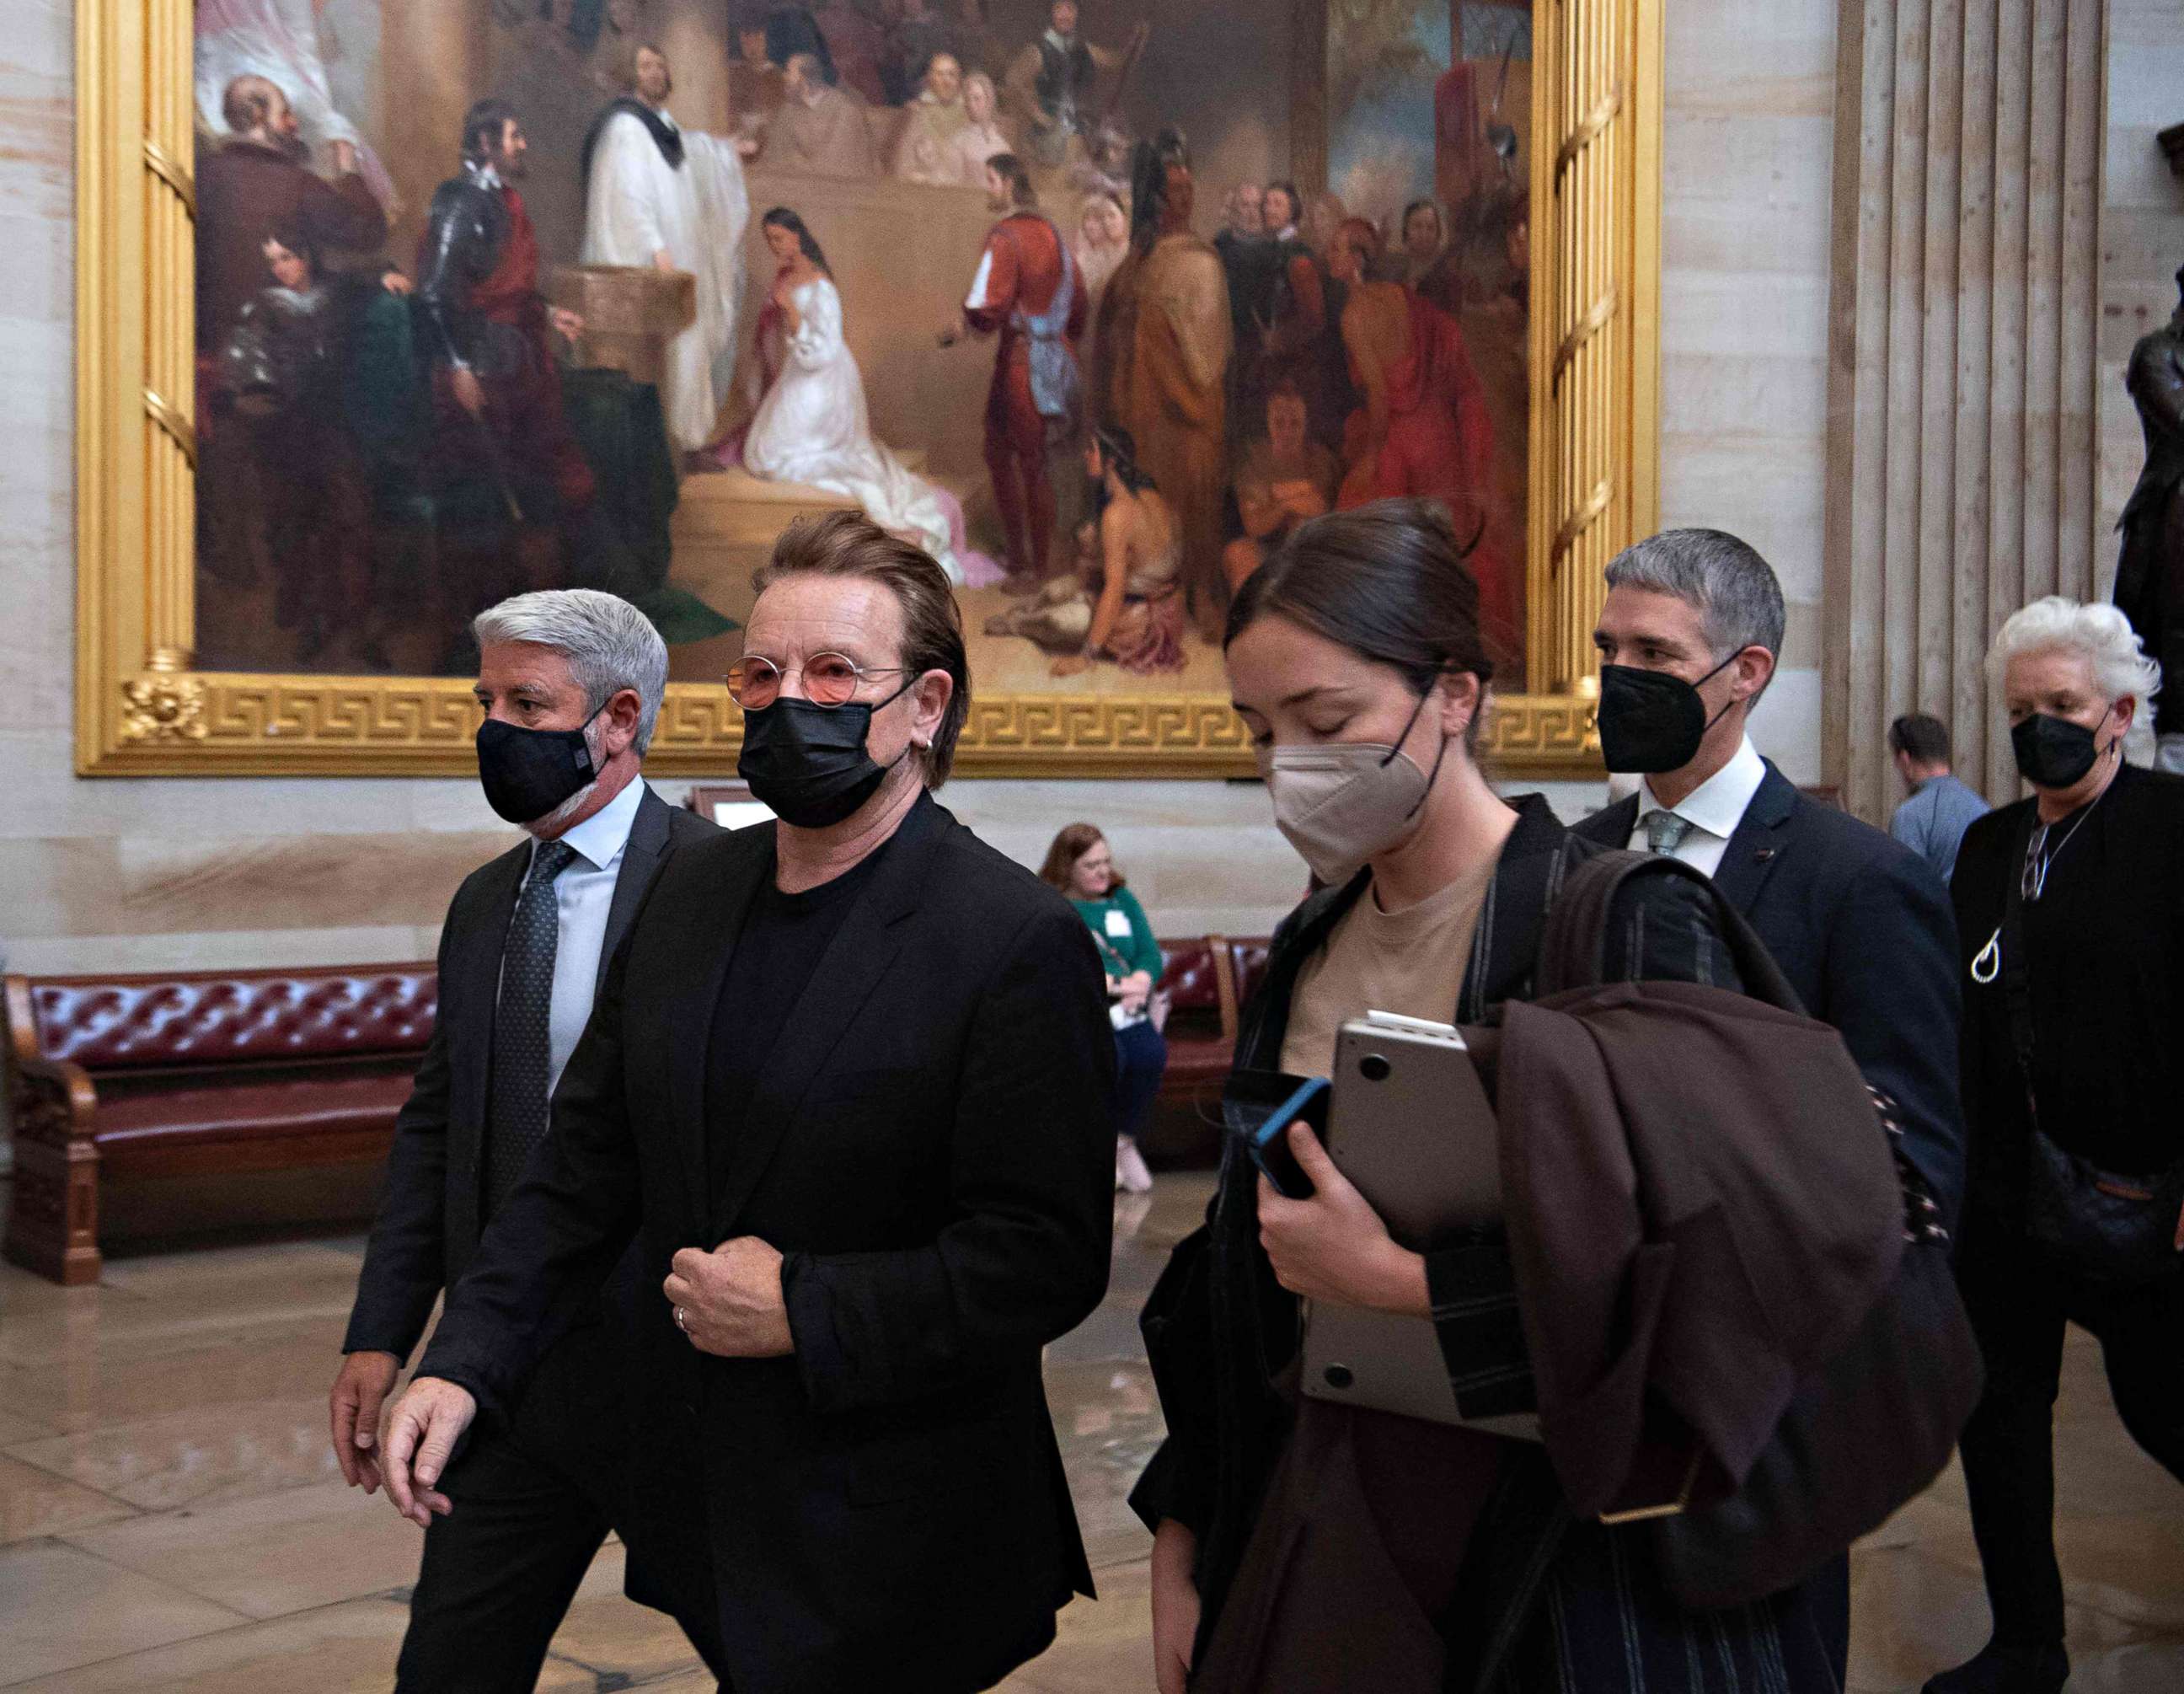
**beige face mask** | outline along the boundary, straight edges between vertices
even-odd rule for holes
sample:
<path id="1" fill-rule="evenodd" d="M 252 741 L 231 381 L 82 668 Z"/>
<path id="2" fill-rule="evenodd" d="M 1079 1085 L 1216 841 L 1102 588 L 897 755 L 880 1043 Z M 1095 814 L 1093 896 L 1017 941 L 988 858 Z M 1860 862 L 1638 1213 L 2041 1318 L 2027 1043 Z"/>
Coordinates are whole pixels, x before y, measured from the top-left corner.
<path id="1" fill-rule="evenodd" d="M 1338 886 L 1347 883 L 1370 860 L 1400 843 L 1416 823 L 1446 753 L 1447 740 L 1443 737 L 1431 772 L 1424 771 L 1401 749 L 1431 694 L 1427 690 L 1398 744 L 1355 744 L 1280 748 L 1260 754 L 1261 771 L 1273 797 L 1276 826 L 1323 885 Z"/>

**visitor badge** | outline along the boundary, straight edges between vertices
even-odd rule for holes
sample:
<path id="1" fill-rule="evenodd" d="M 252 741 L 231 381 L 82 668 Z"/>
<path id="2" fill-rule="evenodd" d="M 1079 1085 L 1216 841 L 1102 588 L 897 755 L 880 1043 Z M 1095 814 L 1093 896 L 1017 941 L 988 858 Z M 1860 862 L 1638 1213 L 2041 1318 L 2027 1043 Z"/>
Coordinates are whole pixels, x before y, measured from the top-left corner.
<path id="1" fill-rule="evenodd" d="M 1128 938 L 1132 933 L 1130 921 L 1127 914 L 1119 910 L 1111 909 L 1105 917 L 1105 933 L 1111 938 Z"/>

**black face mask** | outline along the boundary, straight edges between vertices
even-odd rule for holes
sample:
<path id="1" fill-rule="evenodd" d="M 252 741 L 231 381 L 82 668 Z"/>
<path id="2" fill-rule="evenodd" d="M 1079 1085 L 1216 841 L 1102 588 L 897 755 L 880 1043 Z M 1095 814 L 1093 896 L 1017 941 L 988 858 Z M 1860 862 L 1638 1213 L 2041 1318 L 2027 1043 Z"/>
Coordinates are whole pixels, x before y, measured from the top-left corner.
<path id="1" fill-rule="evenodd" d="M 2013 749 L 2018 769 L 2027 782 L 2043 788 L 2066 789 L 2076 784 L 2092 771 L 2102 751 L 2098 744 L 2098 725 L 2092 728 L 2045 714 L 2036 714 L 2018 723 L 2012 730 Z"/>
<path id="2" fill-rule="evenodd" d="M 563 731 L 533 729 L 490 718 L 480 725 L 476 739 L 480 778 L 488 804 L 499 816 L 515 824 L 528 824 L 549 815 L 594 780 L 597 774 L 583 728 Z"/>
<path id="3" fill-rule="evenodd" d="M 737 768 L 755 797 L 794 827 L 824 828 L 850 817 L 877 791 L 889 769 L 873 761 L 865 747 L 872 712 L 909 691 L 906 684 L 883 701 L 824 707 L 784 695 L 770 706 L 744 712 L 744 738 Z"/>
<path id="4" fill-rule="evenodd" d="M 1602 669 L 1596 723 L 1606 767 L 1616 773 L 1649 774 L 1679 770 L 1697 756 L 1705 734 L 1729 706 L 1709 720 L 1696 685 L 1665 671 L 1607 664 Z M 1700 679 L 1702 683 L 1724 670 L 1739 655 L 1734 654 Z"/>

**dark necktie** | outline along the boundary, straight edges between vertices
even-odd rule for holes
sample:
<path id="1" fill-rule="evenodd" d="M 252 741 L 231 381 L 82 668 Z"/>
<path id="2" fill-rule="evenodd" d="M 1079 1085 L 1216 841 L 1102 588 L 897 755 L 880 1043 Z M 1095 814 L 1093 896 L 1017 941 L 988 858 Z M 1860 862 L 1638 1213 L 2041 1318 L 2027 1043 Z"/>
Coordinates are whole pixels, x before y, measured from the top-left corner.
<path id="1" fill-rule="evenodd" d="M 485 1218 L 489 1220 L 519 1179 L 531 1153 L 544 1137 L 548 1128 L 551 1000 L 558 939 L 557 877 L 577 858 L 576 850 L 562 841 L 538 844 L 506 937 L 494 1025 L 485 1161 Z"/>

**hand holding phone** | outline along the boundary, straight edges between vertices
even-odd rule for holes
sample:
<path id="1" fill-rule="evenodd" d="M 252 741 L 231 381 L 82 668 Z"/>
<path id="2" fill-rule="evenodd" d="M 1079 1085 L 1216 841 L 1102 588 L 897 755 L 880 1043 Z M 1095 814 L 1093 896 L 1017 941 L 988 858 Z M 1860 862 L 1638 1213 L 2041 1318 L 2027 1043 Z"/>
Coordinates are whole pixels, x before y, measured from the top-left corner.
<path id="1" fill-rule="evenodd" d="M 1289 1126 L 1301 1121 L 1324 1140 L 1331 1091 L 1326 1079 L 1300 1078 L 1274 1072 L 1240 1070 L 1233 1073 L 1223 1095 L 1223 1118 L 1229 1133 L 1239 1137 L 1252 1162 L 1280 1195 L 1294 1200 L 1310 1199 L 1316 1187 L 1297 1161 L 1288 1139 Z"/>

